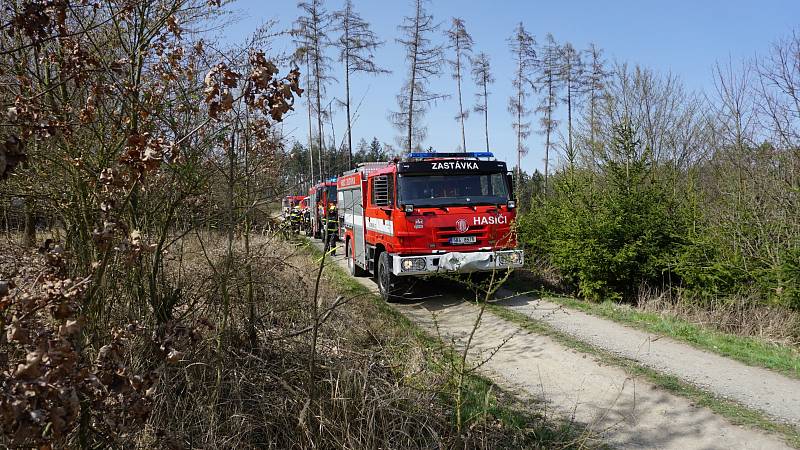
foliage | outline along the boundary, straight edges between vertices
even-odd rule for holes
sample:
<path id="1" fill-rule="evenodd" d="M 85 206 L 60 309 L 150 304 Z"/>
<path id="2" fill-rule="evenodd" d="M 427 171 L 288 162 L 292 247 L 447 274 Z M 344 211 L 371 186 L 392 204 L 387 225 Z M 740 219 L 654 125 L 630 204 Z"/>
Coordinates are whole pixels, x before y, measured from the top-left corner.
<path id="1" fill-rule="evenodd" d="M 584 109 L 573 129 L 573 145 L 568 145 L 560 169 L 553 177 L 552 189 L 533 199 L 530 211 L 521 218 L 521 239 L 529 247 L 532 261 L 546 261 L 586 297 L 637 300 L 637 292 L 644 285 L 671 292 L 707 307 L 743 298 L 762 306 L 775 305 L 800 309 L 798 266 L 800 221 L 798 154 L 800 119 L 796 110 L 799 74 L 796 49 L 800 47 L 800 38 L 795 35 L 775 43 L 769 54 L 737 66 L 717 64 L 714 68 L 714 92 L 704 97 L 686 90 L 677 77 L 619 63 L 606 71 L 600 50 L 593 46 L 585 52 L 588 63 L 584 88 L 574 90 L 576 104 Z M 541 52 L 545 61 L 548 48 L 561 48 L 550 40 Z M 546 70 L 539 81 L 547 82 Z M 541 109 L 545 121 L 549 110 Z M 521 199 L 524 213 L 527 199 Z"/>
<path id="2" fill-rule="evenodd" d="M 623 123 L 616 126 L 613 147 L 600 169 L 605 181 L 600 184 L 592 180 L 589 173 L 572 169 L 558 174 L 554 183 L 554 193 L 542 203 L 534 207 L 522 222 L 523 237 L 534 251 L 546 253 L 568 281 L 574 283 L 581 295 L 590 298 L 621 298 L 631 295 L 641 282 L 661 283 L 673 248 L 681 240 L 681 219 L 673 215 L 666 189 L 654 178 L 652 157 L 648 151 L 641 151 L 631 123 Z"/>
<path id="3" fill-rule="evenodd" d="M 1 385 L 2 445 L 94 448 L 124 445 L 149 422 L 155 384 L 183 354 L 182 347 L 194 341 L 194 323 L 182 320 L 195 307 L 184 294 L 187 286 L 169 271 L 166 262 L 182 237 L 199 227 L 226 224 L 232 241 L 235 227 L 249 229 L 256 214 L 252 192 L 258 187 L 270 192 L 279 169 L 274 158 L 280 146 L 272 132 L 272 124 L 282 120 L 302 92 L 296 68 L 280 77 L 278 67 L 252 43 L 222 63 L 206 55 L 207 44 L 197 35 L 183 31 L 212 24 L 219 13 L 217 3 L 194 0 L 153 0 L 137 2 L 14 2 L 0 12 L 3 24 L 15 24 L 0 35 L 2 126 L 3 148 L 1 198 L 23 199 L 29 247 L 36 244 L 36 223 L 43 223 L 54 232 L 40 248 L 38 260 L 30 247 L 0 271 Z M 228 312 L 228 286 L 224 285 L 219 309 Z M 219 269 L 224 275 L 232 270 L 231 258 Z"/>

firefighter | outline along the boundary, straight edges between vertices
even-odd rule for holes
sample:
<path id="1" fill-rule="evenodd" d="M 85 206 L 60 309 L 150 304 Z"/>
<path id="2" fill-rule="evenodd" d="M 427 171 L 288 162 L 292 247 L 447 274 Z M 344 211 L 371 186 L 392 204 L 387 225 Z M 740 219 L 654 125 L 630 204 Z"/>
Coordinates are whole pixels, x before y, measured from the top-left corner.
<path id="1" fill-rule="evenodd" d="M 311 215 L 311 211 L 308 205 L 308 196 L 302 203 L 301 201 L 300 213 L 301 211 L 301 229 L 305 231 L 306 235 L 311 235 L 311 221 L 310 223 Z"/>
<path id="2" fill-rule="evenodd" d="M 338 237 L 338 222 L 339 220 L 335 202 L 327 204 L 327 213 L 323 216 L 323 225 L 326 229 L 329 248 L 333 249 L 331 254 L 335 255 L 335 247 Z"/>
<path id="3" fill-rule="evenodd" d="M 288 217 L 289 221 L 290 228 L 294 233 L 298 233 L 302 226 L 302 212 L 299 205 L 295 205 L 291 210 Z"/>

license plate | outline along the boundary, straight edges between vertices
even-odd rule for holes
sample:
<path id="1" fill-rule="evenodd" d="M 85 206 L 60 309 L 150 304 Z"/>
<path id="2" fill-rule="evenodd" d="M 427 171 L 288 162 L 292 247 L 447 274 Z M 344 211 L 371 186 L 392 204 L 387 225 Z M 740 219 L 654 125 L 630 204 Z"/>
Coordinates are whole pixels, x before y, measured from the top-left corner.
<path id="1" fill-rule="evenodd" d="M 477 240 L 476 236 L 461 236 L 459 237 L 450 237 L 449 239 L 449 243 L 455 245 L 473 244 L 477 242 Z"/>

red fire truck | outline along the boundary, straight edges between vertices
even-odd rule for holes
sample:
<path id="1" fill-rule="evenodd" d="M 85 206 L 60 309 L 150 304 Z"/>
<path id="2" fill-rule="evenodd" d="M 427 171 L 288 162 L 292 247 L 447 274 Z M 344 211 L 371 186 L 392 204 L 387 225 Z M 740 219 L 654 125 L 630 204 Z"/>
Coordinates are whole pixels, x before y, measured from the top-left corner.
<path id="1" fill-rule="evenodd" d="M 324 182 L 318 183 L 309 189 L 308 204 L 309 202 L 309 220 L 307 234 L 316 238 L 322 239 L 326 234 L 326 227 L 328 239 L 335 239 L 337 236 L 338 223 L 337 208 L 337 185 L 336 178 L 332 178 Z"/>
<path id="2" fill-rule="evenodd" d="M 370 272 L 376 277 L 382 297 L 390 301 L 402 295 L 406 288 L 409 277 L 445 272 L 456 273 L 489 272 L 493 270 L 518 268 L 523 265 L 524 251 L 517 249 L 512 227 L 516 212 L 511 189 L 513 185 L 505 163 L 492 160 L 492 153 L 412 153 L 406 160 L 380 163 L 366 163 L 338 178 L 338 207 L 341 224 L 340 237 L 344 243 L 348 266 L 352 275 L 357 276 Z"/>
<path id="3" fill-rule="evenodd" d="M 294 207 L 299 206 L 302 201 L 305 197 L 301 195 L 291 195 L 283 198 L 282 203 L 282 212 L 286 215 L 291 212 Z"/>

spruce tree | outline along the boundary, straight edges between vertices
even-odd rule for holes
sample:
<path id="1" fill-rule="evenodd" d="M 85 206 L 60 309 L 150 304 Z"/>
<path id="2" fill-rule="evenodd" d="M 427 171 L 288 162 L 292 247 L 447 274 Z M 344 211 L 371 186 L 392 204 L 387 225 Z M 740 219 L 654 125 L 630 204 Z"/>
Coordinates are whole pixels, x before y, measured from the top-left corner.
<path id="1" fill-rule="evenodd" d="M 534 37 L 526 31 L 521 21 L 516 28 L 513 35 L 508 40 L 514 60 L 514 77 L 511 82 L 515 92 L 509 99 L 508 111 L 513 115 L 512 127 L 516 133 L 517 169 L 517 179 L 520 179 L 522 158 L 528 151 L 525 141 L 530 136 L 530 122 L 526 120 L 532 111 L 527 107 L 527 102 L 535 86 L 532 78 L 536 63 L 536 43 Z"/>
<path id="2" fill-rule="evenodd" d="M 406 151 L 412 151 L 426 135 L 426 128 L 421 122 L 423 117 L 430 105 L 437 100 L 445 98 L 445 95 L 432 92 L 429 87 L 431 80 L 440 75 L 443 58 L 443 47 L 432 43 L 431 37 L 438 29 L 438 25 L 424 7 L 425 0 L 414 0 L 414 15 L 403 18 L 403 23 L 398 27 L 401 32 L 402 37 L 395 40 L 405 48 L 406 58 L 408 65 L 408 78 L 397 98 L 398 110 L 391 114 L 391 118 L 395 126 L 405 134 L 400 140 Z"/>
<path id="3" fill-rule="evenodd" d="M 491 66 L 489 56 L 485 53 L 481 52 L 472 60 L 472 72 L 473 78 L 478 87 L 478 92 L 475 94 L 476 98 L 476 103 L 473 108 L 475 112 L 483 114 L 484 120 L 484 125 L 486 149 L 487 152 L 491 151 L 490 148 L 488 126 L 488 101 L 489 93 L 488 86 L 496 81 L 491 72 Z"/>
<path id="4" fill-rule="evenodd" d="M 339 50 L 339 61 L 343 63 L 345 76 L 345 97 L 344 104 L 347 116 L 347 138 L 348 164 L 352 169 L 353 163 L 351 92 L 351 76 L 359 72 L 373 74 L 388 73 L 389 71 L 376 65 L 374 61 L 374 53 L 383 43 L 371 29 L 369 24 L 355 10 L 351 0 L 346 0 L 343 9 L 334 13 L 334 19 L 336 23 L 336 28 L 340 34 L 335 44 Z"/>
<path id="5" fill-rule="evenodd" d="M 470 110 L 464 110 L 462 96 L 462 84 L 463 58 L 468 60 L 472 51 L 473 39 L 467 31 L 463 19 L 457 18 L 453 18 L 451 28 L 446 32 L 454 58 L 448 61 L 453 71 L 453 79 L 456 80 L 459 109 L 459 112 L 455 119 L 460 122 L 461 130 L 461 143 L 462 151 L 467 152 L 465 133 L 465 121 Z"/>

